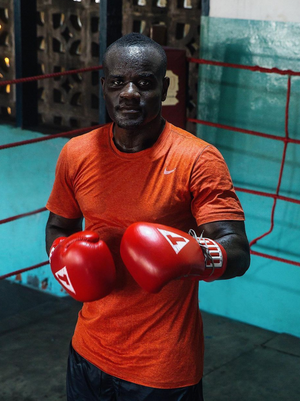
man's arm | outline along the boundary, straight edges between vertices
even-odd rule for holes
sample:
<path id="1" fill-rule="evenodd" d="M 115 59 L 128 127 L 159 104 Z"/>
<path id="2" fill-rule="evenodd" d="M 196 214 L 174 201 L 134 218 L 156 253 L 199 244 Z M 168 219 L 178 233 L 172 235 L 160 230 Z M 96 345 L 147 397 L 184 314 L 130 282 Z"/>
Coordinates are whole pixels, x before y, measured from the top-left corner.
<path id="1" fill-rule="evenodd" d="M 250 263 L 250 249 L 245 230 L 245 226 L 243 221 L 219 221 L 205 224 L 199 226 L 199 232 L 205 237 L 210 238 L 221 244 L 227 253 L 227 267 L 224 273 L 219 279 L 229 279 L 237 276 L 241 276 L 248 270 Z"/>
<path id="2" fill-rule="evenodd" d="M 137 283 L 145 290 L 151 293 L 157 293 L 167 284 L 173 280 L 182 279 L 204 280 L 209 282 L 220 278 L 227 279 L 243 275 L 249 267 L 250 259 L 249 245 L 247 239 L 243 221 L 218 221 L 201 225 L 199 234 L 203 233 L 199 238 L 192 229 L 188 234 L 178 229 L 156 223 L 139 222 L 131 224 L 126 230 L 121 240 L 120 251 L 123 262 Z"/>
<path id="3" fill-rule="evenodd" d="M 50 212 L 48 220 L 46 226 L 46 250 L 48 255 L 54 240 L 59 237 L 67 237 L 71 235 L 82 230 L 82 222 L 83 218 L 71 219 L 65 218 L 54 213 Z"/>

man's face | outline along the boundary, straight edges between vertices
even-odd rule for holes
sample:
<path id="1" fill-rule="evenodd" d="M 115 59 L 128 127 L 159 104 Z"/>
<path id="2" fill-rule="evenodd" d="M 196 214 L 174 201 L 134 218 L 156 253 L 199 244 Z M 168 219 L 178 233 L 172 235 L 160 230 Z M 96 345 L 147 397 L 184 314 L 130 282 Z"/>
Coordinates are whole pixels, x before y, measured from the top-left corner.
<path id="1" fill-rule="evenodd" d="M 106 65 L 105 76 L 102 80 L 103 93 L 108 113 L 111 119 L 120 127 L 126 129 L 133 129 L 140 126 L 144 126 L 155 119 L 160 118 L 161 112 L 161 103 L 166 97 L 169 80 L 163 77 L 160 67 L 161 65 L 161 59 L 159 54 L 155 49 L 133 46 L 129 47 L 117 47 L 112 49 L 107 56 Z"/>

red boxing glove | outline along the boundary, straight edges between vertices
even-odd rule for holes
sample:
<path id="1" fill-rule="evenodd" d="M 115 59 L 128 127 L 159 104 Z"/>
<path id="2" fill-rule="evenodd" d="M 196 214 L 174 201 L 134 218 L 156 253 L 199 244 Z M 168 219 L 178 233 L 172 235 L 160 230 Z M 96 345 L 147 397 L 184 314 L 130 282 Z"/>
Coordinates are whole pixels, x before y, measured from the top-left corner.
<path id="1" fill-rule="evenodd" d="M 61 242 L 67 238 L 68 237 L 59 237 L 54 240 L 50 249 L 49 256 L 49 261 L 50 261 L 52 254 L 54 250 L 60 242 Z"/>
<path id="2" fill-rule="evenodd" d="M 113 290 L 116 278 L 116 272 L 113 259 L 109 249 L 105 243 L 100 239 L 97 233 L 90 231 L 82 231 L 74 234 L 68 237 L 60 237 L 55 240 L 50 250 L 49 259 L 52 272 L 54 276 L 67 292 L 75 299 L 81 302 L 89 302 L 97 300 L 106 296 Z"/>
<path id="3" fill-rule="evenodd" d="M 135 223 L 128 227 L 123 236 L 120 249 L 122 260 L 129 271 L 140 287 L 149 292 L 156 293 L 160 291 L 164 285 L 174 279 L 183 278 L 195 278 L 199 280 L 205 279 L 206 280 L 212 279 L 215 270 L 212 263 L 211 258 L 207 253 L 207 249 L 204 250 L 202 245 L 198 242 L 199 239 L 177 229 L 171 228 L 163 225 L 150 223 Z M 210 265 L 206 265 L 207 260 Z"/>
<path id="4" fill-rule="evenodd" d="M 145 290 L 154 293 L 161 291 L 162 287 L 172 280 L 191 274 L 201 275 L 205 268 L 205 260 L 204 255 L 197 241 L 188 234 L 179 230 L 163 225 L 143 222 L 141 223 L 135 223 L 128 227 L 122 238 L 120 251 L 123 262 L 137 283 Z"/>

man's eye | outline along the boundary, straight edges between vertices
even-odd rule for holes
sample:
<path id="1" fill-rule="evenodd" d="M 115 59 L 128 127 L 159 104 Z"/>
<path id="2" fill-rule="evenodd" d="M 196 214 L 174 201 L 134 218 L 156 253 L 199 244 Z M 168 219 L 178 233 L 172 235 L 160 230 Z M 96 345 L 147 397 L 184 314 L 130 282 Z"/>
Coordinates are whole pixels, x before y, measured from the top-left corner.
<path id="1" fill-rule="evenodd" d="M 139 86 L 142 88 L 146 88 L 150 87 L 151 83 L 151 82 L 146 80 L 142 80 L 140 81 L 139 82 Z"/>
<path id="2" fill-rule="evenodd" d="M 123 84 L 123 81 L 119 79 L 117 79 L 110 82 L 111 87 L 112 86 L 119 86 Z"/>

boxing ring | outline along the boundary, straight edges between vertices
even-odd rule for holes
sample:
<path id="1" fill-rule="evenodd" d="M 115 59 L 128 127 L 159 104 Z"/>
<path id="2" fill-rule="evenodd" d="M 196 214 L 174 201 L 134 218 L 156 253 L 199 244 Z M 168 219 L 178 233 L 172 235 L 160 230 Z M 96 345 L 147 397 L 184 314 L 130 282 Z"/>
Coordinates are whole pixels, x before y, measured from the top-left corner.
<path id="1" fill-rule="evenodd" d="M 283 143 L 283 150 L 281 158 L 280 169 L 276 189 L 273 193 L 247 188 L 235 186 L 237 192 L 247 193 L 258 197 L 271 198 L 273 203 L 269 219 L 270 226 L 269 230 L 250 240 L 250 246 L 251 254 L 262 258 L 266 258 L 275 261 L 300 267 L 300 262 L 289 257 L 283 258 L 267 253 L 258 251 L 256 246 L 259 244 L 260 240 L 270 235 L 276 225 L 275 213 L 278 201 L 289 202 L 300 206 L 300 200 L 295 198 L 281 195 L 280 192 L 282 184 L 283 171 L 286 164 L 286 156 L 288 147 L 300 145 L 300 139 L 292 138 L 289 133 L 289 109 L 292 90 L 292 77 L 300 76 L 300 72 L 275 68 L 270 69 L 257 66 L 250 66 L 226 63 L 194 58 L 188 58 L 187 62 L 208 65 L 212 65 L 223 68 L 243 69 L 251 71 L 254 73 L 272 74 L 287 77 L 285 113 L 285 136 L 279 136 L 273 135 L 262 132 L 225 125 L 199 119 L 189 118 L 186 120 L 192 123 L 218 128 L 224 130 L 237 132 L 241 135 L 248 135 L 265 138 L 271 141 L 279 141 Z M 37 138 L 0 145 L 0 152 L 4 151 L 11 148 L 22 146 L 29 146 L 35 143 L 39 142 L 52 140 L 56 138 L 70 137 L 82 134 L 100 126 L 98 125 L 51 135 L 47 135 Z M 38 80 L 50 79 L 72 74 L 85 73 L 92 71 L 100 70 L 102 66 L 93 67 L 44 75 L 4 81 L 0 82 L 0 86 L 21 84 Z M 7 273 L 1 272 L 0 280 L 6 279 L 12 277 L 20 277 L 21 274 L 47 265 L 49 262 L 46 260 L 28 267 L 24 267 Z M 25 210 L 23 213 L 0 220 L 0 225 L 8 224 L 14 221 L 45 212 L 46 208 L 41 205 L 41 207 L 30 211 Z"/>

